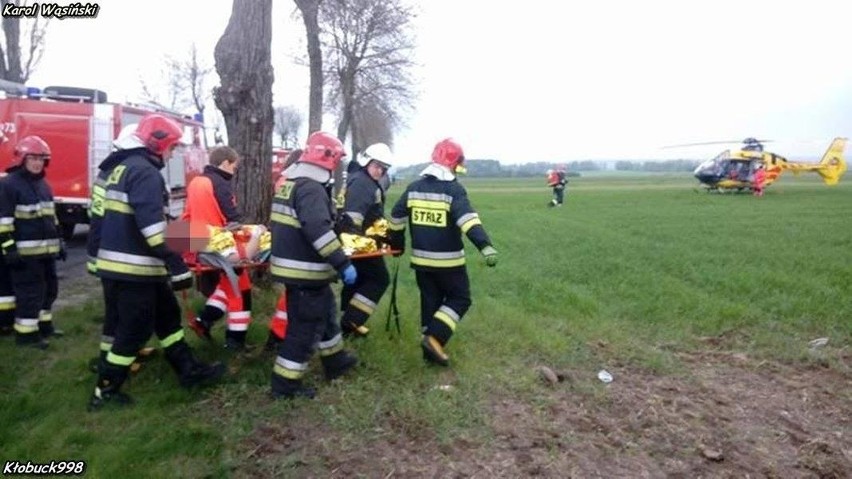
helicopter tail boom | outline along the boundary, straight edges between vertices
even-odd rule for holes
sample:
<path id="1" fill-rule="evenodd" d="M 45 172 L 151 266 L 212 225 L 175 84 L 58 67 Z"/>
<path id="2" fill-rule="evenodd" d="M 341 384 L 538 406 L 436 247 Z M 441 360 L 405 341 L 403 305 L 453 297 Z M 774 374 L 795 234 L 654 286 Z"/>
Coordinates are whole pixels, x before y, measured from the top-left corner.
<path id="1" fill-rule="evenodd" d="M 845 138 L 835 138 L 823 156 L 819 164 L 818 174 L 822 177 L 824 182 L 828 185 L 836 185 L 847 169 L 847 166 L 843 155 L 847 139 Z"/>
<path id="2" fill-rule="evenodd" d="M 818 164 L 791 162 L 786 162 L 782 165 L 783 170 L 788 170 L 797 175 L 802 172 L 812 171 L 818 173 L 822 178 L 826 185 L 836 185 L 847 169 L 847 166 L 843 155 L 847 139 L 838 137 L 833 140 Z"/>

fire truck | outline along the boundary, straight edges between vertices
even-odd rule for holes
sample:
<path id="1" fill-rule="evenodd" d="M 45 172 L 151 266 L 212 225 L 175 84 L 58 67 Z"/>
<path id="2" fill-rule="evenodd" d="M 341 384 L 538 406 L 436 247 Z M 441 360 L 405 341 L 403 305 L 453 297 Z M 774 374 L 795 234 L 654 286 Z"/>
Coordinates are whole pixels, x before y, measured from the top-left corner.
<path id="1" fill-rule="evenodd" d="M 137 123 L 144 115 L 155 112 L 171 118 L 178 122 L 184 129 L 183 143 L 187 146 L 178 148 L 162 172 L 170 193 L 169 213 L 176 218 L 183 211 L 187 186 L 193 177 L 201 173 L 209 160 L 201 138 L 204 133 L 203 124 L 189 116 L 150 105 L 129 103 L 120 104 L 108 102 L 106 92 L 85 88 L 54 86 L 40 89 L 0 80 L 0 172 L 9 167 L 14 157 L 14 148 L 18 140 L 30 135 L 38 135 L 50 145 L 52 156 L 46 178 L 54 193 L 57 216 L 66 239 L 73 235 L 75 225 L 88 222 L 88 211 L 90 200 L 90 188 L 98 173 L 97 166 L 112 150 L 112 143 L 124 126 Z"/>

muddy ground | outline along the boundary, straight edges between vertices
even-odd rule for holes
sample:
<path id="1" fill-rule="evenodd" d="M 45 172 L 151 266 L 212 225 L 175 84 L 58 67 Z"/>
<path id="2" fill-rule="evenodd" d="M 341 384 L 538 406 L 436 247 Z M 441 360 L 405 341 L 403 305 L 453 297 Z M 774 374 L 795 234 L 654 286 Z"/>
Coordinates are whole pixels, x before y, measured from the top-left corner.
<path id="1" fill-rule="evenodd" d="M 486 441 L 457 440 L 440 446 L 433 438 L 418 436 L 417 428 L 402 424 L 382 424 L 391 431 L 356 447 L 342 447 L 328 427 L 303 420 L 302 424 L 267 422 L 240 445 L 247 458 L 237 475 L 247 477 L 278 475 L 297 477 L 362 477 L 489 478 L 493 477 L 612 478 L 845 478 L 852 477 L 852 354 L 839 350 L 841 367 L 830 367 L 826 362 L 792 365 L 753 359 L 741 353 L 712 350 L 677 353 L 686 368 L 686 374 L 662 376 L 630 368 L 612 368 L 613 383 L 595 385 L 591 393 L 586 372 L 558 371 L 560 382 L 552 383 L 543 378 L 535 405 L 512 397 L 495 397 L 488 406 L 493 438 Z M 270 463 L 286 467 L 273 472 Z"/>

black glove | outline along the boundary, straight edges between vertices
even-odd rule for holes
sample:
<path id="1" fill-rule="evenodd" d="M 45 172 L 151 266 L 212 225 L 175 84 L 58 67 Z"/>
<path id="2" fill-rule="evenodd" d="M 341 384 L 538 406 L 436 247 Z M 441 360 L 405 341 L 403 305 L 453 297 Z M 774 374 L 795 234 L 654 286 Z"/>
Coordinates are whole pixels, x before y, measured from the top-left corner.
<path id="1" fill-rule="evenodd" d="M 4 245 L 2 251 L 5 264 L 11 267 L 15 267 L 23 264 L 24 259 L 20 254 L 13 240 L 8 240 Z"/>
<path id="2" fill-rule="evenodd" d="M 169 254 L 165 261 L 170 275 L 170 280 L 173 290 L 178 291 L 191 288 L 193 285 L 193 276 L 181 257 L 176 254 Z"/>
<path id="3" fill-rule="evenodd" d="M 64 262 L 67 260 L 67 249 L 65 241 L 61 240 L 60 241 L 60 246 L 59 251 L 56 258 Z"/>
<path id="4" fill-rule="evenodd" d="M 179 291 L 189 289 L 193 287 L 193 276 L 191 272 L 187 271 L 186 273 L 171 276 L 171 286 L 174 291 Z"/>

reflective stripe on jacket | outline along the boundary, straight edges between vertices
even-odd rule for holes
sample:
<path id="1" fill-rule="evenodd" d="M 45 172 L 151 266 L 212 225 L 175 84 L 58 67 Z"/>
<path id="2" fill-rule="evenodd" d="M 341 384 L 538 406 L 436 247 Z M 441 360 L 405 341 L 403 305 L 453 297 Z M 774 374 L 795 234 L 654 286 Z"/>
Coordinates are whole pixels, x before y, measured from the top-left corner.
<path id="1" fill-rule="evenodd" d="M 16 166 L 7 170 L 9 174 L 2 179 L 2 187 L 0 187 L 0 242 L 4 251 L 15 248 L 22 257 L 39 258 L 54 256 L 59 252 L 60 247 L 59 232 L 52 192 L 50 187 L 44 178 L 44 174 L 33 175 L 20 166 Z"/>
<path id="2" fill-rule="evenodd" d="M 277 282 L 320 286 L 337 280 L 338 273 L 351 263 L 342 249 L 342 245 L 333 229 L 333 205 L 328 193 L 321 183 L 308 178 L 293 178 L 287 180 L 279 189 L 273 200 L 271 220 L 272 250 L 270 260 L 270 273 Z"/>
<path id="3" fill-rule="evenodd" d="M 410 184 L 392 209 L 389 227 L 393 234 L 401 235 L 409 224 L 411 232 L 411 266 L 416 269 L 430 270 L 462 267 L 465 263 L 465 255 L 462 234 L 466 234 L 479 250 L 492 245 L 478 215 L 469 202 L 466 191 L 462 185 L 455 180 L 449 181 L 442 181 L 431 175 L 427 175 Z"/>
<path id="4" fill-rule="evenodd" d="M 169 275 L 165 259 L 175 256 L 165 245 L 166 218 L 164 212 L 166 205 L 165 182 L 159 171 L 162 165 L 157 159 L 146 155 L 143 150 L 128 156 L 112 169 L 107 176 L 105 186 L 103 216 L 96 265 L 99 276 L 112 279 L 135 281 L 166 281 Z"/>

